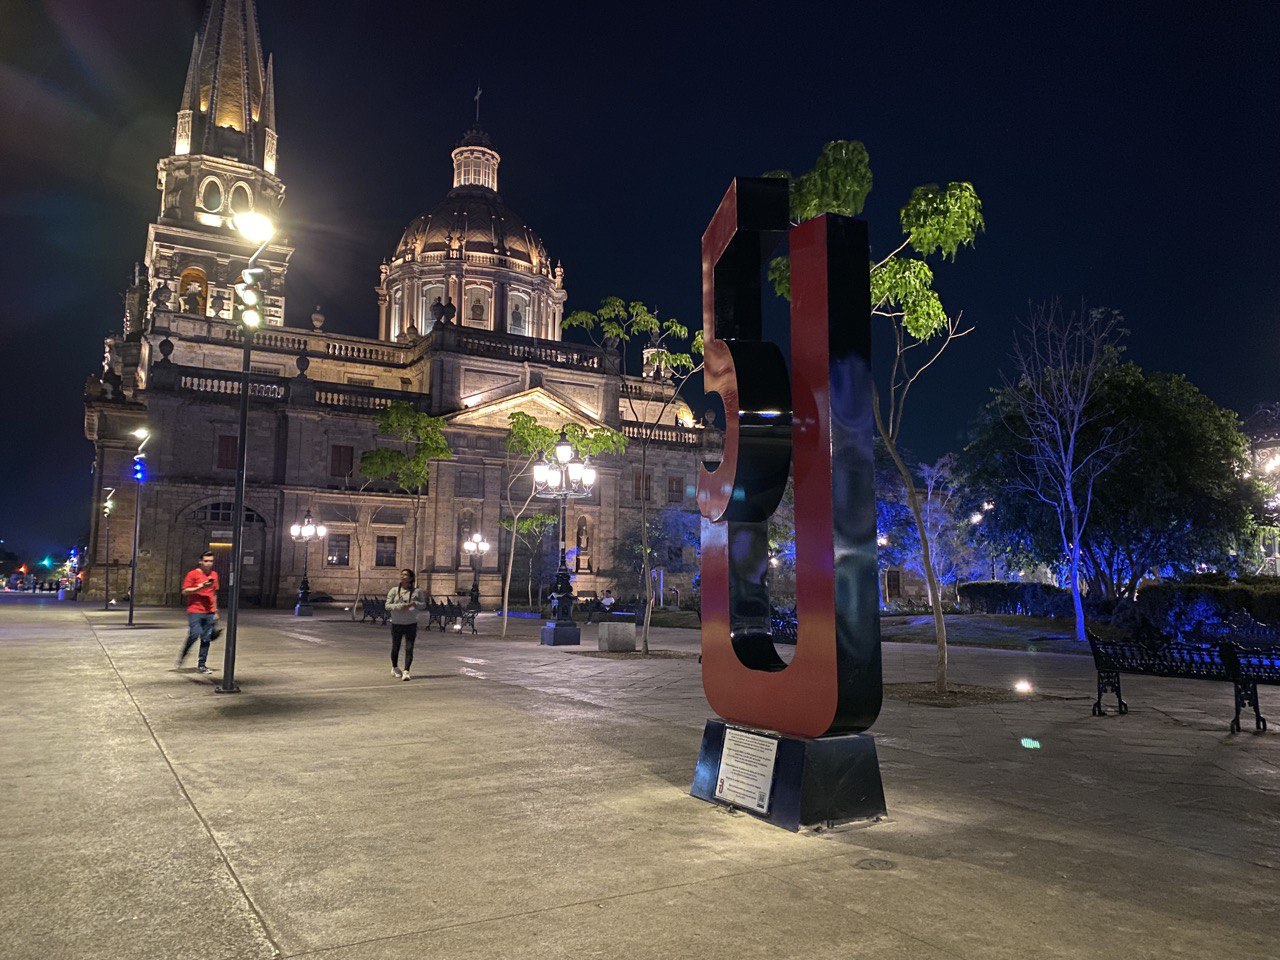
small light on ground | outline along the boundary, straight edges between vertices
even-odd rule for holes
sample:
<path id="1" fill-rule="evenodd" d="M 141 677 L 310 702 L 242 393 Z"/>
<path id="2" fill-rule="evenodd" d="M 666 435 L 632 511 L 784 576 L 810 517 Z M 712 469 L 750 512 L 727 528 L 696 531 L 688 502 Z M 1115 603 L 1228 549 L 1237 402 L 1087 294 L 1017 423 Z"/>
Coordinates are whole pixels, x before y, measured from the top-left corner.
<path id="1" fill-rule="evenodd" d="M 1033 692 L 1033 684 L 1029 681 L 1024 679 L 1016 682 L 1014 688 L 1017 693 L 1022 694 L 1029 694 Z"/>
<path id="2" fill-rule="evenodd" d="M 1041 744 L 1037 739 L 1023 737 L 1020 742 L 1022 747 L 1026 749 L 1033 750 L 1041 749 Z"/>

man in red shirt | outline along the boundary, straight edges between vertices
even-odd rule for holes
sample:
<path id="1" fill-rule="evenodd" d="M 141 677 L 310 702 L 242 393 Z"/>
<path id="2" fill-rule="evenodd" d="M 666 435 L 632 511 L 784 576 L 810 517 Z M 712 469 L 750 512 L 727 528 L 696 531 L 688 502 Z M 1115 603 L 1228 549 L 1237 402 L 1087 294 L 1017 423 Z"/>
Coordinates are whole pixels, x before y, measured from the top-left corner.
<path id="1" fill-rule="evenodd" d="M 198 638 L 200 644 L 196 672 L 205 675 L 213 673 L 206 665 L 207 656 L 218 616 L 217 609 L 218 574 L 213 570 L 214 556 L 212 552 L 206 552 L 201 555 L 198 566 L 186 574 L 182 586 L 182 595 L 186 603 L 189 625 L 189 632 L 176 665 L 180 668 L 191 647 Z"/>

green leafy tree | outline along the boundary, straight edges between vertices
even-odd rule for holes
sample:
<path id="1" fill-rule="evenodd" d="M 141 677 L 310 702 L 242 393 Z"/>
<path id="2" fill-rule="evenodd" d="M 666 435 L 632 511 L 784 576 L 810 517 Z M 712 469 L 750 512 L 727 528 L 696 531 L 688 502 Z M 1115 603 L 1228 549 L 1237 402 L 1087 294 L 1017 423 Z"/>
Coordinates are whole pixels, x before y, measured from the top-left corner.
<path id="1" fill-rule="evenodd" d="M 533 584 L 535 563 L 539 565 L 539 574 L 545 556 L 548 539 L 555 531 L 558 525 L 558 515 L 550 513 L 533 513 L 518 519 L 507 517 L 500 520 L 500 526 L 510 531 L 517 548 L 523 546 L 526 558 L 526 571 L 527 603 L 531 609 L 535 609 L 533 594 Z M 541 588 L 542 578 L 540 575 L 539 604 L 541 603 Z"/>
<path id="2" fill-rule="evenodd" d="M 698 565 L 691 555 L 695 556 L 700 546 L 700 523 L 698 515 L 677 507 L 665 507 L 647 516 L 648 530 L 644 535 L 635 521 L 620 533 L 614 544 L 613 557 L 619 590 L 644 595 L 643 585 L 646 576 L 653 580 L 652 572 L 660 568 L 674 574 L 689 572 Z"/>
<path id="3" fill-rule="evenodd" d="M 926 499 L 899 448 L 906 405 L 912 387 L 954 341 L 972 330 L 960 324 L 960 315 L 948 315 L 935 289 L 931 258 L 950 261 L 962 247 L 972 246 L 985 225 L 980 198 L 970 182 L 951 182 L 944 186 L 929 184 L 916 187 L 899 214 L 902 237 L 889 252 L 871 262 L 871 313 L 890 327 L 894 347 L 888 374 L 873 386 L 873 408 L 878 432 L 905 485 L 906 498 L 919 532 L 922 565 L 931 595 L 937 647 L 935 681 L 939 692 L 947 688 L 947 641 L 940 591 L 924 517 Z M 791 218 L 796 223 L 826 213 L 860 215 L 872 186 L 871 165 L 864 145 L 856 141 L 836 141 L 827 144 L 811 171 L 796 177 L 779 170 L 766 175 L 788 178 L 791 185 Z M 780 296 L 790 297 L 789 260 L 781 256 L 770 264 L 768 274 Z"/>
<path id="4" fill-rule="evenodd" d="M 680 396 L 692 377 L 702 371 L 703 334 L 700 329 L 691 336 L 687 327 L 673 318 L 664 319 L 639 300 L 628 303 L 617 297 L 605 297 L 597 311 L 575 311 L 563 322 L 566 329 L 580 328 L 600 347 L 614 347 L 640 337 L 645 337 L 645 372 L 663 387 L 656 402 L 642 391 L 624 391 L 624 400 L 628 405 L 631 421 L 640 424 L 640 471 L 647 478 L 650 447 L 665 415 Z M 649 500 L 642 497 L 640 527 L 645 607 L 641 635 L 641 652 L 648 655 L 653 599 L 649 511 Z"/>
<path id="5" fill-rule="evenodd" d="M 1181 375 L 1147 374 L 1131 363 L 1114 363 L 1101 377 L 1077 444 L 1082 452 L 1096 448 L 1099 435 L 1123 433 L 1124 443 L 1109 468 L 1094 479 L 1087 522 L 1079 536 L 1079 574 L 1092 596 L 1104 600 L 1133 600 L 1142 578 L 1161 573 L 1184 575 L 1208 567 L 1231 571 L 1256 548 L 1256 525 L 1263 512 L 1264 491 L 1250 474 L 1248 442 L 1234 413 L 1216 405 Z M 1012 385 L 999 392 L 987 408 L 965 453 L 973 479 L 998 493 L 987 536 L 1001 536 L 1021 560 L 1064 567 L 1071 577 L 1072 544 L 1063 542 L 1058 508 L 1028 488 L 1016 470 L 1031 457 L 1023 408 L 1011 401 Z"/>
<path id="6" fill-rule="evenodd" d="M 392 482 L 411 496 L 414 525 L 412 562 L 407 566 L 416 571 L 422 568 L 421 541 L 421 511 L 422 501 L 430 480 L 431 464 L 435 461 L 452 459 L 453 455 L 443 432 L 443 420 L 415 410 L 409 403 L 397 401 L 379 411 L 376 419 L 380 434 L 392 437 L 401 444 L 401 448 L 377 447 L 361 454 L 360 471 L 367 480 Z"/>
<path id="7" fill-rule="evenodd" d="M 517 410 L 509 415 L 509 426 L 504 445 L 506 457 L 502 505 L 508 515 L 503 519 L 513 531 L 518 531 L 535 497 L 532 479 L 532 466 L 541 457 L 551 457 L 559 435 L 558 431 L 540 424 L 535 417 Z M 570 423 L 563 426 L 566 437 L 579 456 L 599 456 L 607 454 L 620 454 L 626 450 L 627 438 L 618 432 L 607 427 L 588 429 L 578 424 Z M 517 536 L 510 537 L 503 586 L 503 618 L 502 637 L 507 635 L 510 590 L 516 554 Z"/>

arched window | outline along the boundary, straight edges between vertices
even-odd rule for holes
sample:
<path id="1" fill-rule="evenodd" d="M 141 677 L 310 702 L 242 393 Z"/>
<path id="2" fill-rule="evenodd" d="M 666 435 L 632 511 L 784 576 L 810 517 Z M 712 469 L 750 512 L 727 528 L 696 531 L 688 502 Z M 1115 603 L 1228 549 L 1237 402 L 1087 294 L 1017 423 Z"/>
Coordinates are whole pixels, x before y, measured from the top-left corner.
<path id="1" fill-rule="evenodd" d="M 197 267 L 188 267 L 182 271 L 179 281 L 179 302 L 181 312 L 198 316 L 205 316 L 208 299 L 208 285 L 204 271 Z"/>
<path id="2" fill-rule="evenodd" d="M 392 290 L 391 299 L 390 337 L 393 341 L 400 336 L 403 318 L 403 294 L 401 286 L 397 286 Z"/>
<path id="3" fill-rule="evenodd" d="M 575 572 L 592 572 L 591 541 L 590 527 L 588 519 L 584 516 L 578 519 L 576 536 L 575 567 Z"/>
<path id="4" fill-rule="evenodd" d="M 486 286 L 475 284 L 467 287 L 465 292 L 462 325 L 476 328 L 491 329 L 491 299 L 492 291 Z"/>
<path id="5" fill-rule="evenodd" d="M 209 177 L 201 184 L 200 201 L 202 208 L 211 212 L 216 212 L 221 209 L 224 200 L 222 184 L 216 177 Z"/>
<path id="6" fill-rule="evenodd" d="M 530 334 L 531 330 L 530 298 L 525 292 L 511 290 L 508 295 L 508 313 L 507 326 L 508 332 L 512 334 L 526 336 Z"/>
<path id="7" fill-rule="evenodd" d="M 247 184 L 240 182 L 233 187 L 230 196 L 230 207 L 233 214 L 238 214 L 253 211 L 253 202 L 251 190 Z"/>

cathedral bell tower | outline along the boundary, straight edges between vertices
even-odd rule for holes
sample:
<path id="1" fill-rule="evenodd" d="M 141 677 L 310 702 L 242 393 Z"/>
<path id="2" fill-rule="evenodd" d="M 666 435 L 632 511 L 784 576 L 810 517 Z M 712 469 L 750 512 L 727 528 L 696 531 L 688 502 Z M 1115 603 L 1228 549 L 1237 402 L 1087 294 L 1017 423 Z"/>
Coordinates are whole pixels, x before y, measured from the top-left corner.
<path id="1" fill-rule="evenodd" d="M 231 226 L 234 215 L 255 210 L 278 222 L 285 187 L 276 174 L 278 149 L 272 60 L 264 64 L 253 0 L 209 0 L 200 30 L 194 39 L 172 142 L 172 154 L 159 161 L 157 187 L 161 195 L 159 217 L 149 228 L 146 261 L 149 276 L 145 314 L 126 321 L 137 328 L 161 311 L 183 318 L 235 322 L 233 288 L 253 249 Z M 280 326 L 284 319 L 284 278 L 293 248 L 281 239 L 269 247 L 258 263 L 267 269 L 263 322 Z"/>

